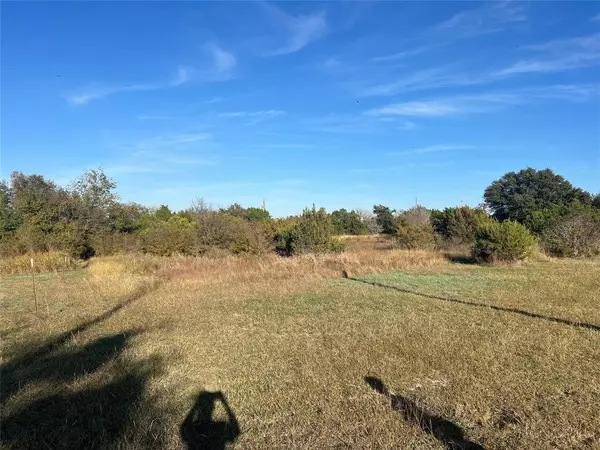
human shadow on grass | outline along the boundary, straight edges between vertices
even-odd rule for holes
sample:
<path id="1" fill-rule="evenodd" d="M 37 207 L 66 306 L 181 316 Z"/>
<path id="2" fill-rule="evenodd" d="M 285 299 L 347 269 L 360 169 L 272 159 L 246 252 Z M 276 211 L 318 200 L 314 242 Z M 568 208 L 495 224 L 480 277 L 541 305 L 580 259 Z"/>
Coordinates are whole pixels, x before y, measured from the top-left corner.
<path id="1" fill-rule="evenodd" d="M 431 299 L 461 304 L 476 307 L 490 309 L 498 311 L 513 313 L 522 315 L 527 317 L 539 319 L 562 324 L 578 328 L 591 329 L 589 330 L 600 331 L 600 325 L 598 325 L 582 322 L 570 321 L 566 319 L 558 318 L 535 313 L 515 308 L 505 307 L 482 303 L 462 300 L 458 299 L 427 294 L 403 288 L 397 286 L 393 286 L 377 282 L 364 280 L 357 278 L 347 277 L 349 280 L 374 286 L 384 288 L 415 295 Z"/>
<path id="2" fill-rule="evenodd" d="M 234 442 L 240 434 L 240 427 L 236 417 L 229 405 L 224 394 L 220 391 L 214 392 L 203 391 L 198 394 L 194 405 L 179 428 L 182 441 L 186 446 L 187 450 L 221 450 L 225 449 L 226 444 Z M 213 413 L 217 402 L 221 403 L 227 415 L 226 420 L 213 420 Z"/>
<path id="3" fill-rule="evenodd" d="M 429 413 L 419 406 L 413 401 L 405 397 L 390 392 L 385 385 L 379 378 L 367 376 L 365 380 L 370 387 L 390 400 L 391 407 L 402 414 L 405 420 L 419 426 L 422 431 L 433 436 L 444 445 L 447 450 L 484 450 L 484 447 L 467 439 L 463 430 L 458 425 L 451 421 Z"/>

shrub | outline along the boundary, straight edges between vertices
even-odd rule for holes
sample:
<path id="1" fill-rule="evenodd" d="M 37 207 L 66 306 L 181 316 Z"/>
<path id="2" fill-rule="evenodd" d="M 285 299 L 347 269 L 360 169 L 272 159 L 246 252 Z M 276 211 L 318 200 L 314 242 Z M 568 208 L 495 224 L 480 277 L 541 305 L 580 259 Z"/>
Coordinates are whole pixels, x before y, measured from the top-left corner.
<path id="1" fill-rule="evenodd" d="M 428 209 L 420 205 L 417 205 L 406 210 L 401 211 L 398 215 L 398 219 L 407 223 L 407 224 L 419 227 L 428 225 L 430 223 L 431 211 Z"/>
<path id="2" fill-rule="evenodd" d="M 517 222 L 508 220 L 503 222 L 492 222 L 480 224 L 477 228 L 473 256 L 479 262 L 505 262 L 510 263 L 519 261 L 524 259 L 531 254 L 535 245 L 535 239 L 525 227 Z"/>
<path id="3" fill-rule="evenodd" d="M 543 234 L 542 239 L 542 243 L 545 250 L 553 256 L 567 257 L 591 256 L 600 254 L 600 214 L 594 214 L 590 211 L 581 211 L 572 215 L 557 223 Z"/>
<path id="4" fill-rule="evenodd" d="M 433 250 L 435 247 L 435 241 L 432 227 L 428 224 L 419 226 L 405 223 L 398 227 L 396 234 L 394 237 L 396 244 L 401 248 L 411 250 L 419 249 L 426 250 Z"/>
<path id="5" fill-rule="evenodd" d="M 276 228 L 274 239 L 275 245 L 275 249 L 280 255 L 285 256 L 291 256 L 293 252 L 292 246 L 293 232 L 295 224 L 284 224 Z"/>
<path id="6" fill-rule="evenodd" d="M 333 237 L 334 233 L 334 229 L 331 218 L 323 208 L 317 210 L 314 205 L 311 209 L 305 209 L 302 215 L 294 225 L 288 228 L 281 229 L 276 236 L 276 248 L 280 251 L 288 255 L 304 253 L 327 253 L 344 251 L 344 245 Z"/>
<path id="7" fill-rule="evenodd" d="M 570 208 L 567 206 L 553 206 L 555 207 L 534 211 L 525 219 L 524 224 L 534 235 L 541 236 L 546 232 L 564 220 L 570 213 Z"/>
<path id="8" fill-rule="evenodd" d="M 431 215 L 431 222 L 436 236 L 440 237 L 442 241 L 442 245 L 447 244 L 454 246 L 466 245 L 471 246 L 475 243 L 476 231 L 478 226 L 491 220 L 485 211 L 481 209 L 476 209 L 466 206 L 446 208 L 442 211 L 433 211 Z"/>
<path id="9" fill-rule="evenodd" d="M 154 222 L 147 228 L 140 232 L 141 245 L 143 251 L 154 254 L 164 256 L 175 254 L 183 254 L 190 253 L 190 249 L 194 248 L 194 236 L 196 224 L 181 216 L 173 215 L 166 221 L 158 220 Z"/>
<path id="10" fill-rule="evenodd" d="M 226 240 L 227 240 L 227 249 L 235 254 L 245 253 L 258 254 L 265 251 L 269 246 L 269 239 L 266 226 L 259 222 L 251 223 L 239 218 L 233 218 L 228 224 Z"/>

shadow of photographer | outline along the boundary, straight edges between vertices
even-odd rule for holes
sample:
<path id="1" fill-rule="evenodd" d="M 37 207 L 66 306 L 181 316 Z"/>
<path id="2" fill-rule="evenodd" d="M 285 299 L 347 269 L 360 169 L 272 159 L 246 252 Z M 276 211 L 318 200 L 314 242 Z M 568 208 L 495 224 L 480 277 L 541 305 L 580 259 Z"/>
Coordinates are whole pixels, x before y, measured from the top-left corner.
<path id="1" fill-rule="evenodd" d="M 218 450 L 225 449 L 226 444 L 234 442 L 240 434 L 240 427 L 236 417 L 229 405 L 225 396 L 221 391 L 213 392 L 203 391 L 198 394 L 194 405 L 181 425 L 180 430 L 181 437 L 188 450 L 200 450 L 207 449 Z M 222 404 L 227 416 L 225 420 L 217 420 L 213 419 L 213 415 L 215 408 L 218 403 Z"/>

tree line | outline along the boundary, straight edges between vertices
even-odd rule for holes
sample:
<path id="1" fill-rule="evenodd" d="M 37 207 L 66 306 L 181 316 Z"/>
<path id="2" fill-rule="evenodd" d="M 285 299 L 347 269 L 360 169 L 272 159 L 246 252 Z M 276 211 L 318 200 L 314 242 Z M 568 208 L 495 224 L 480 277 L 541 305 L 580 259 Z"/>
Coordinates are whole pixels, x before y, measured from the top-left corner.
<path id="1" fill-rule="evenodd" d="M 165 205 L 155 208 L 119 201 L 114 181 L 99 169 L 86 172 L 66 187 L 61 187 L 42 176 L 14 172 L 9 181 L 0 181 L 0 257 L 14 256 L 34 252 L 61 251 L 78 258 L 126 252 L 142 252 L 160 255 L 184 254 L 189 255 L 257 253 L 275 251 L 285 255 L 342 251 L 344 247 L 337 235 L 385 234 L 398 248 L 415 249 L 468 248 L 480 260 L 513 260 L 523 258 L 536 243 L 548 253 L 557 256 L 586 256 L 600 253 L 600 197 L 575 187 L 561 176 L 550 171 L 529 169 L 510 172 L 490 184 L 483 194 L 484 202 L 476 208 L 463 206 L 434 210 L 419 206 L 397 211 L 386 205 L 375 205 L 372 211 L 340 209 L 329 213 L 322 208 L 306 208 L 300 215 L 274 219 L 265 208 L 233 204 L 225 208 L 215 208 L 200 199 L 184 210 L 175 212 Z"/>

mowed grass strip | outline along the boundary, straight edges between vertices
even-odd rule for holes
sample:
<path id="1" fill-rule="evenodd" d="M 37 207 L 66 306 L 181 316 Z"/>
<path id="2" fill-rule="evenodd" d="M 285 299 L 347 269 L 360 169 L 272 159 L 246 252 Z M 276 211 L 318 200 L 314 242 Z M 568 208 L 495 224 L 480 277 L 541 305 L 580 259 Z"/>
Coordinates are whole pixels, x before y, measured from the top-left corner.
<path id="1" fill-rule="evenodd" d="M 81 272 L 48 276 L 38 291 L 49 301 L 49 316 L 32 316 L 29 280 L 22 278 L 3 279 L 2 321 L 4 357 L 3 380 L 3 444 L 9 448 L 57 448 L 57 444 L 112 448 L 185 448 L 180 435 L 181 426 L 201 391 L 223 391 L 242 431 L 230 440 L 235 448 L 448 448 L 443 436 L 393 408 L 393 398 L 405 398 L 417 405 L 423 416 L 451 422 L 470 441 L 486 448 L 597 448 L 600 435 L 600 332 L 505 312 L 442 301 L 344 279 L 321 279 L 314 276 L 318 262 L 306 265 L 307 277 L 245 276 L 216 277 L 214 283 L 206 279 L 206 271 L 179 268 L 168 276 L 133 274 L 127 271 Z M 416 269 L 363 278 L 431 294 L 486 302 L 598 324 L 598 262 L 570 261 L 534 264 L 513 268 L 483 268 L 439 262 Z M 141 293 L 113 314 L 67 337 L 64 333 L 114 307 L 135 292 Z M 364 382 L 367 376 L 379 378 L 392 394 L 387 398 Z M 56 344 L 34 359 L 26 357 L 53 338 Z M 217 404 L 213 419 L 226 421 L 226 410 Z"/>

